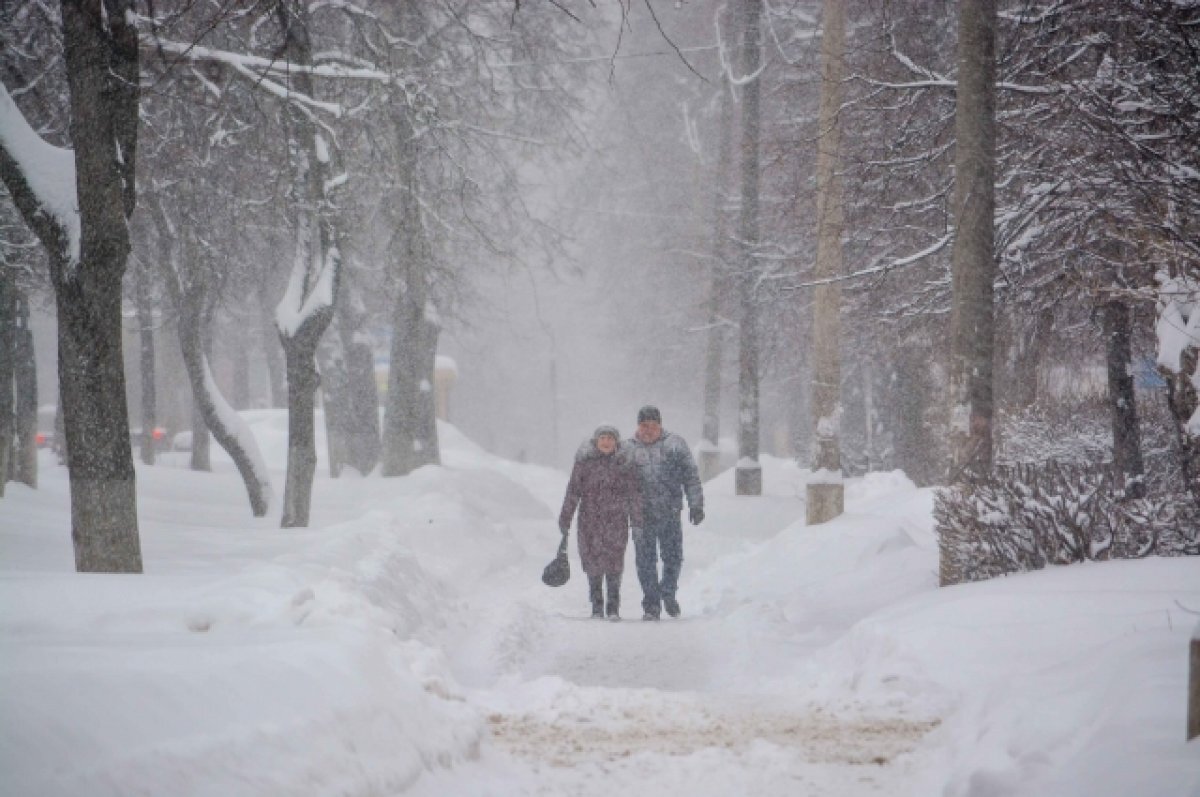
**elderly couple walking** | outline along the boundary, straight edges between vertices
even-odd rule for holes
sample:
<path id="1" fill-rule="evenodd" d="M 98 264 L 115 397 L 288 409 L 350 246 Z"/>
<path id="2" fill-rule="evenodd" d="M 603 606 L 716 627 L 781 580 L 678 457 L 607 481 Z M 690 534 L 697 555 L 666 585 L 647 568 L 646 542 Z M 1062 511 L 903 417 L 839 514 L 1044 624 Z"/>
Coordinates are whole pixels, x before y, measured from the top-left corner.
<path id="1" fill-rule="evenodd" d="M 643 595 L 643 620 L 658 620 L 663 608 L 672 618 L 680 615 L 676 592 L 683 559 L 681 513 L 685 494 L 691 523 L 698 524 L 704 520 L 703 494 L 697 468 L 687 443 L 682 438 L 663 429 L 659 409 L 647 405 L 637 412 L 637 431 L 632 439 L 622 442 L 615 427 L 601 426 L 578 450 L 558 522 L 565 538 L 578 508 L 578 547 L 583 570 L 587 576 L 593 618 L 619 619 L 621 581 L 627 544 L 632 528 L 637 572 Z M 658 564 L 661 552 L 662 570 L 660 578 Z"/>

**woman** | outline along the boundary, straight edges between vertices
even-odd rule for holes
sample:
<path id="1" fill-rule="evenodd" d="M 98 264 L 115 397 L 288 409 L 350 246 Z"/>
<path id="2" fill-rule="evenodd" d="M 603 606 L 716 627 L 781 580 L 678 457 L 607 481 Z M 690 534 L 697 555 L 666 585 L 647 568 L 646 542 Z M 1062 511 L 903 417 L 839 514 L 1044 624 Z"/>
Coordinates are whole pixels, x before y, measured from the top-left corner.
<path id="1" fill-rule="evenodd" d="M 610 620 L 619 620 L 620 585 L 630 528 L 639 529 L 642 523 L 642 504 L 636 473 L 631 463 L 621 454 L 618 430 L 610 426 L 602 426 L 578 449 L 559 520 L 560 531 L 566 535 L 578 507 L 578 546 L 583 570 L 587 573 L 593 618 L 603 618 L 606 612 Z M 607 602 L 604 598 L 603 583 L 607 581 Z"/>

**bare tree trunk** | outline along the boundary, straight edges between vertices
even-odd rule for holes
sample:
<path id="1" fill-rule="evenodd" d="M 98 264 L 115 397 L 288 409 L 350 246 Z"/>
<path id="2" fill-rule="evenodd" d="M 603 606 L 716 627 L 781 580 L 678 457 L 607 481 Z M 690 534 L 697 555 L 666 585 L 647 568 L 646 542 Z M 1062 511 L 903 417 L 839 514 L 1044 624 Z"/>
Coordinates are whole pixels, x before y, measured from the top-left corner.
<path id="1" fill-rule="evenodd" d="M 297 244 L 293 273 L 288 292 L 277 310 L 277 322 L 284 351 L 288 385 L 289 439 L 288 459 L 281 527 L 307 527 L 317 458 L 315 442 L 315 395 L 320 383 L 315 358 L 320 339 L 332 320 L 337 295 L 341 262 L 330 199 L 330 153 L 333 143 L 319 135 L 309 111 L 287 104 L 290 128 L 290 149 L 296 178 L 295 186 L 298 211 Z M 284 33 L 287 58 L 294 64 L 306 66 L 313 62 L 306 3 L 295 0 L 287 0 L 276 7 Z M 305 96 L 315 97 L 311 74 L 299 70 L 290 77 L 291 85 Z M 305 299 L 328 285 L 328 303 L 322 303 L 314 310 L 305 310 Z M 321 265 L 315 273 L 312 266 L 315 262 Z"/>
<path id="2" fill-rule="evenodd" d="M 38 484 L 37 427 L 38 396 L 37 381 L 37 371 L 28 297 L 18 288 L 16 292 L 16 326 L 13 330 L 12 348 L 15 395 L 15 447 L 13 453 L 13 479 L 35 489 Z"/>
<path id="3" fill-rule="evenodd" d="M 336 340 L 326 346 L 328 351 L 322 359 L 322 383 L 331 476 L 338 477 L 342 465 L 349 465 L 362 474 L 370 473 L 378 463 L 381 447 L 378 408 L 378 393 L 375 381 L 373 352 L 361 333 L 367 317 L 366 309 L 348 281 L 342 284 L 342 296 L 335 313 Z"/>
<path id="4" fill-rule="evenodd" d="M 201 400 L 194 396 L 192 404 L 191 421 L 192 434 L 189 461 L 189 468 L 194 471 L 203 472 L 211 472 L 211 437 L 210 430 L 205 418 L 205 414 L 201 406 Z"/>
<path id="5" fill-rule="evenodd" d="M 9 480 L 15 439 L 14 408 L 14 359 L 16 316 L 15 297 L 15 286 L 6 265 L 0 267 L 0 498 L 4 497 L 6 484 Z"/>
<path id="6" fill-rule="evenodd" d="M 256 463 L 252 454 L 234 429 L 229 429 L 218 406 L 223 402 L 212 379 L 202 340 L 203 309 L 196 300 L 180 293 L 169 277 L 168 282 L 177 310 L 177 325 L 181 351 L 193 398 L 193 450 L 196 444 L 196 431 L 202 430 L 206 439 L 209 432 L 233 460 L 246 487 L 253 515 L 259 518 L 267 513 L 269 502 L 269 483 L 260 463 Z"/>
<path id="7" fill-rule="evenodd" d="M 130 249 L 128 219 L 134 210 L 139 75 L 137 33 L 127 16 L 132 10 L 129 0 L 85 4 L 76 0 L 64 0 L 62 7 L 66 68 L 70 88 L 71 136 L 75 149 L 76 180 L 82 232 L 79 264 L 51 255 L 59 324 L 59 381 L 64 412 L 76 569 L 81 572 L 142 572 L 137 516 L 135 478 L 130 441 L 122 356 L 121 285 Z"/>
<path id="8" fill-rule="evenodd" d="M 317 462 L 315 439 L 315 395 L 319 382 L 314 357 L 315 344 L 304 338 L 284 338 L 284 350 L 288 376 L 288 427 L 289 441 L 287 474 L 281 523 L 282 528 L 303 527 L 308 526 L 311 503 L 311 489 Z"/>
<path id="9" fill-rule="evenodd" d="M 16 481 L 36 489 L 38 480 L 37 455 L 37 396 L 36 369 L 30 325 L 28 300 L 8 271 L 0 268 L 0 498 L 4 495 L 5 481 Z"/>
<path id="10" fill-rule="evenodd" d="M 712 195 L 713 235 L 711 244 L 712 258 L 705 367 L 703 427 L 699 459 L 700 478 L 703 482 L 715 476 L 719 470 L 720 454 L 719 448 L 722 363 L 725 333 L 722 316 L 722 297 L 727 289 L 728 277 L 725 193 L 731 167 L 732 126 L 733 118 L 730 98 L 726 87 L 722 86 L 720 103 L 716 182 Z"/>
<path id="11" fill-rule="evenodd" d="M 183 247 L 186 234 L 180 235 L 172 225 L 165 209 L 160 205 L 154 213 L 164 260 L 164 283 L 176 313 L 176 325 L 181 355 L 191 390 L 193 405 L 193 448 L 195 448 L 197 431 L 202 430 L 206 437 L 209 431 L 234 462 L 246 488 L 253 515 L 259 517 L 265 515 L 269 507 L 270 486 L 264 465 L 257 459 L 253 440 L 243 440 L 236 429 L 230 428 L 223 416 L 226 405 L 212 379 L 206 356 L 203 331 L 205 320 L 205 295 L 208 290 L 202 274 L 194 273 L 194 259 L 185 266 L 180 261 L 180 252 Z M 184 268 L 189 268 L 189 279 L 185 279 Z"/>
<path id="12" fill-rule="evenodd" d="M 1031 330 L 1025 334 L 1017 333 L 1019 337 L 1013 357 L 1012 382 L 1008 392 L 1010 406 L 1014 409 L 1024 409 L 1032 406 L 1037 402 L 1039 386 L 1038 379 L 1038 369 L 1044 345 L 1053 328 L 1054 313 L 1049 310 L 1040 310 Z"/>
<path id="13" fill-rule="evenodd" d="M 427 317 L 428 293 L 426 262 L 427 253 L 418 199 L 419 146 L 413 126 L 402 110 L 397 119 L 398 148 L 400 157 L 400 227 L 395 234 L 399 243 L 397 291 L 393 311 L 393 334 L 390 355 L 388 391 L 385 413 L 382 474 L 387 477 L 405 475 L 421 465 L 439 462 L 432 388 L 438 329 L 436 323 Z"/>
<path id="14" fill-rule="evenodd" d="M 994 313 L 993 300 L 996 268 L 994 253 L 995 76 L 996 0 L 962 0 L 959 6 L 959 71 L 956 106 L 956 148 L 954 208 L 956 226 L 953 254 L 951 330 L 950 404 L 951 482 L 969 472 L 990 472 L 992 455 Z"/>
<path id="15" fill-rule="evenodd" d="M 194 327 L 195 340 L 193 342 L 203 353 L 207 365 L 210 370 L 213 359 L 212 334 L 212 320 L 215 308 L 212 290 L 207 279 L 203 279 L 195 286 L 196 292 L 193 309 L 198 319 Z M 193 433 L 191 456 L 191 470 L 211 472 L 211 457 L 212 439 L 211 428 L 205 413 L 199 409 L 199 403 L 194 400 L 192 425 Z M 198 251 L 198 247 L 193 246 L 191 251 L 193 258 Z"/>
<path id="16" fill-rule="evenodd" d="M 417 363 L 420 375 L 417 412 L 417 440 L 420 445 L 418 458 L 421 464 L 440 464 L 440 446 L 437 430 L 436 399 L 433 388 L 437 346 L 441 326 L 426 314 L 423 320 Z"/>
<path id="17" fill-rule="evenodd" d="M 233 386 L 231 398 L 232 406 L 239 411 L 251 408 L 252 404 L 250 380 L 249 359 L 247 355 L 249 341 L 245 332 L 246 326 L 241 325 L 235 339 L 238 349 L 231 357 L 233 370 Z"/>
<path id="18" fill-rule="evenodd" d="M 438 326 L 425 317 L 424 290 L 409 290 L 397 303 L 393 319 L 393 337 L 390 356 L 388 394 L 384 425 L 383 475 L 388 477 L 404 475 L 419 467 L 440 461 L 436 431 L 436 419 L 432 385 Z M 410 268 L 409 275 L 418 286 L 424 281 L 423 271 L 416 274 Z"/>
<path id="19" fill-rule="evenodd" d="M 286 408 L 287 404 L 286 369 L 283 354 L 273 316 L 269 309 L 270 305 L 266 298 L 268 293 L 267 287 L 261 286 L 258 295 L 259 306 L 263 308 L 260 322 L 261 343 L 267 369 L 268 384 L 270 393 L 268 397 L 269 406 L 273 408 Z"/>
<path id="20" fill-rule="evenodd" d="M 825 0 L 822 21 L 822 76 L 817 147 L 817 247 L 813 309 L 812 414 L 815 422 L 813 461 L 814 478 L 806 487 L 806 523 L 812 525 L 827 522 L 843 513 L 844 493 L 840 452 L 841 396 L 840 320 L 841 296 L 839 278 L 843 271 L 842 241 L 844 222 L 842 187 L 837 171 L 839 167 L 841 84 L 843 78 L 844 38 L 844 9 L 842 0 Z"/>
<path id="21" fill-rule="evenodd" d="M 142 572 L 134 477 L 121 347 L 121 284 L 130 248 L 128 220 L 134 209 L 139 88 L 138 35 L 131 23 L 131 0 L 84 4 L 76 0 L 63 0 L 62 9 L 64 51 L 68 82 L 79 227 L 78 250 L 74 248 L 69 221 L 47 210 L 46 201 L 27 180 L 22 165 L 0 145 L 0 175 L 21 214 L 48 251 L 58 313 L 59 379 L 71 496 L 72 532 L 76 569 L 81 572 Z M 12 101 L 0 87 L 5 103 Z"/>
<path id="22" fill-rule="evenodd" d="M 1106 303 L 1102 309 L 1104 331 L 1107 347 L 1107 366 L 1108 396 L 1112 419 L 1113 441 L 1113 463 L 1122 480 L 1126 498 L 1145 498 L 1146 490 L 1132 364 L 1132 345 L 1133 327 L 1129 305 L 1121 300 L 1115 299 Z"/>
<path id="23" fill-rule="evenodd" d="M 157 398 L 155 382 L 155 364 L 153 306 L 147 273 L 141 273 L 136 288 L 136 309 L 139 329 L 141 396 L 141 420 L 143 433 L 141 438 L 140 455 L 143 462 L 148 465 L 154 465 L 156 454 L 156 442 L 152 436 L 157 426 Z"/>
<path id="24" fill-rule="evenodd" d="M 1160 372 L 1166 381 L 1168 406 L 1174 419 L 1180 447 L 1180 464 L 1185 483 L 1196 501 L 1200 504 L 1200 435 L 1193 434 L 1189 421 L 1200 405 L 1200 396 L 1191 376 L 1196 373 L 1200 350 L 1193 346 L 1185 349 L 1180 353 L 1178 370 L 1160 367 Z"/>
<path id="25" fill-rule="evenodd" d="M 741 12 L 743 71 L 746 76 L 752 76 L 744 88 L 742 116 L 741 167 L 742 173 L 740 230 L 741 246 L 741 271 L 738 282 L 740 313 L 739 372 L 739 458 L 735 471 L 735 492 L 739 495 L 762 495 L 762 476 L 759 462 L 760 428 L 759 385 L 759 325 L 756 291 L 756 276 L 758 272 L 755 255 L 759 234 L 759 188 L 760 80 L 759 71 L 761 59 L 760 0 L 742 0 Z"/>

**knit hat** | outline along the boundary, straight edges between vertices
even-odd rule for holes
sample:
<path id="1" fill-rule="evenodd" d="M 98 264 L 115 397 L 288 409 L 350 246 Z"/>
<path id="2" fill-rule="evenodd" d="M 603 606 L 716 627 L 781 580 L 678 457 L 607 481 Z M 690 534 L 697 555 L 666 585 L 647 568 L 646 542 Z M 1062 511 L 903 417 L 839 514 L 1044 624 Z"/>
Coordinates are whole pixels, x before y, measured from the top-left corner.
<path id="1" fill-rule="evenodd" d="M 593 435 L 593 441 L 597 440 L 603 435 L 610 435 L 616 441 L 620 441 L 620 436 L 618 431 L 615 427 L 608 425 L 600 425 L 595 431 Z"/>
<path id="2" fill-rule="evenodd" d="M 661 414 L 658 408 L 652 405 L 645 405 L 638 411 L 637 420 L 639 424 L 645 421 L 653 421 L 661 424 Z"/>

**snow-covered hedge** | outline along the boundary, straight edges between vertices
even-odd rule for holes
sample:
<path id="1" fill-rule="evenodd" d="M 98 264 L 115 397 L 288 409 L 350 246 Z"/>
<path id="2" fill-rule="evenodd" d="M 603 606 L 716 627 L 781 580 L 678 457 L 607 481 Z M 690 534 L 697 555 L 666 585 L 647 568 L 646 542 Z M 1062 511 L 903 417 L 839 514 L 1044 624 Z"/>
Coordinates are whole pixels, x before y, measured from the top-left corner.
<path id="1" fill-rule="evenodd" d="M 1188 493 L 1169 493 L 1136 500 L 1125 499 L 1110 467 L 1052 463 L 1043 465 L 1025 464 L 997 467 L 992 476 L 938 491 L 934 511 L 940 550 L 940 580 L 943 585 L 982 580 L 1009 573 L 1038 569 L 1046 565 L 1156 555 L 1200 554 L 1200 511 Z"/>

